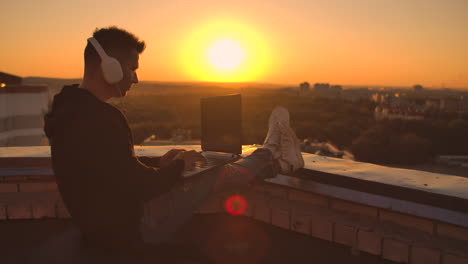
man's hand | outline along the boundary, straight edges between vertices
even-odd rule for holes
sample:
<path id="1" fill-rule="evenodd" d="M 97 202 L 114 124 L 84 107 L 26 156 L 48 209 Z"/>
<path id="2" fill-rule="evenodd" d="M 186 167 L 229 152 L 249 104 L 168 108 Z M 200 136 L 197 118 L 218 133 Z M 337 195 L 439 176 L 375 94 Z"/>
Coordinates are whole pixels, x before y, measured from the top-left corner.
<path id="1" fill-rule="evenodd" d="M 160 157 L 159 166 L 160 168 L 167 166 L 180 152 L 187 151 L 184 149 L 171 149 L 171 150 L 167 152 L 167 153 Z"/>
<path id="2" fill-rule="evenodd" d="M 184 160 L 185 164 L 185 170 L 192 170 L 195 168 L 195 164 L 197 163 L 201 163 L 201 165 L 206 165 L 207 162 L 204 156 L 200 155 L 202 154 L 196 151 L 192 150 L 190 151 L 184 151 L 180 152 L 175 156 L 174 160 L 179 159 Z"/>

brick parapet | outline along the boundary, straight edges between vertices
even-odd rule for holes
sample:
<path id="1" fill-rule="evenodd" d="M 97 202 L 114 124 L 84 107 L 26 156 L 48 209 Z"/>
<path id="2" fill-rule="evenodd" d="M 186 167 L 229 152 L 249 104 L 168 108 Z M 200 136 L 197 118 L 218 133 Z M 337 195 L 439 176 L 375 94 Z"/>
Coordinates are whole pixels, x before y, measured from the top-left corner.
<path id="1" fill-rule="evenodd" d="M 385 209 L 342 200 L 312 193 L 300 192 L 296 190 L 276 186 L 269 183 L 254 187 L 251 191 L 249 202 L 253 202 L 253 218 L 285 229 L 348 246 L 352 252 L 361 251 L 392 261 L 406 263 L 465 263 L 468 259 L 468 237 L 464 235 L 468 228 L 392 211 L 391 209 Z M 226 212 L 221 206 L 215 211 L 219 213 Z"/>
<path id="2" fill-rule="evenodd" d="M 437 263 L 441 264 L 468 263 L 468 228 L 461 226 L 396 211 L 391 208 L 384 208 L 339 198 L 332 196 L 273 183 L 262 183 L 247 189 L 218 195 L 205 203 L 196 213 L 225 213 L 224 203 L 229 196 L 234 194 L 243 196 L 248 203 L 244 215 L 277 227 L 339 244 L 348 246 L 353 253 L 360 251 L 375 255 L 391 261 L 409 263 Z M 53 175 L 19 175 L 0 180 L 0 221 L 14 221 L 20 219 L 58 218 L 71 218 L 61 199 Z"/>

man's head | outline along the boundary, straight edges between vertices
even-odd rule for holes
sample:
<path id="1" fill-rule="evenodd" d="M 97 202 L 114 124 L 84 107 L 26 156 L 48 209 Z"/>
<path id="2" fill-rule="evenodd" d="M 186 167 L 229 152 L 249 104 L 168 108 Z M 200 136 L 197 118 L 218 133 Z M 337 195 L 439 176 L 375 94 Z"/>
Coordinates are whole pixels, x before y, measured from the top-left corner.
<path id="1" fill-rule="evenodd" d="M 94 83 L 103 83 L 98 87 L 93 87 L 93 89 L 103 89 L 98 92 L 104 95 L 104 97 L 120 97 L 124 96 L 132 84 L 138 82 L 136 71 L 139 65 L 139 54 L 142 53 L 146 46 L 144 41 L 140 41 L 136 36 L 122 29 L 115 27 L 109 27 L 107 28 L 96 29 L 93 36 L 109 56 L 118 60 L 121 66 L 123 74 L 122 80 L 115 84 L 110 84 L 106 82 L 103 76 L 101 66 L 101 58 L 92 44 L 88 42 L 84 52 L 85 64 L 85 79 L 92 79 Z"/>

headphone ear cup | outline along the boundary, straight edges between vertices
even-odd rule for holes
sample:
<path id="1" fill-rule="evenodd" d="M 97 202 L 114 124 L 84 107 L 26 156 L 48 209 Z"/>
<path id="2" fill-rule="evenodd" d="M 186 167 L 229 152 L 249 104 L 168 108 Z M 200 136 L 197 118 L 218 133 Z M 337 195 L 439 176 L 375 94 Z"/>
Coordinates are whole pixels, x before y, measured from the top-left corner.
<path id="1" fill-rule="evenodd" d="M 93 37 L 88 38 L 88 42 L 94 47 L 96 51 L 99 55 L 101 59 L 101 67 L 103 76 L 107 83 L 112 84 L 117 83 L 123 79 L 123 73 L 121 65 L 118 60 L 112 57 L 108 56 L 102 47 L 97 40 Z"/>
<path id="2" fill-rule="evenodd" d="M 101 58 L 101 67 L 103 74 L 104 78 L 109 84 L 113 84 L 117 83 L 123 79 L 123 74 L 121 65 L 118 60 L 112 57 L 107 56 L 103 58 Z"/>

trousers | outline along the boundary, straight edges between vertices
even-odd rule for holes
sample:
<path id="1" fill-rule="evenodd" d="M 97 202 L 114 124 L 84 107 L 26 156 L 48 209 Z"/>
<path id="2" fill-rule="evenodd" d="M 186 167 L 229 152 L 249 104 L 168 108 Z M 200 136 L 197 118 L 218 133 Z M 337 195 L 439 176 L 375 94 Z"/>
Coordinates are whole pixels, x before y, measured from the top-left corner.
<path id="1" fill-rule="evenodd" d="M 158 243 L 173 242 L 174 235 L 181 226 L 186 223 L 201 206 L 208 200 L 217 194 L 232 190 L 238 190 L 248 187 L 253 181 L 259 181 L 276 176 L 277 170 L 273 161 L 272 153 L 269 149 L 263 148 L 259 148 L 250 155 L 235 162 L 227 164 L 211 170 L 193 176 L 176 185 L 172 190 L 167 193 L 152 199 L 144 205 L 144 213 L 142 218 L 140 227 L 142 236 L 145 242 Z"/>

